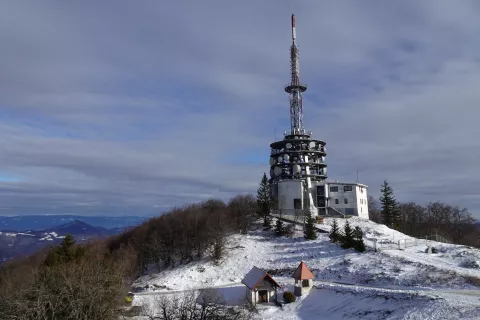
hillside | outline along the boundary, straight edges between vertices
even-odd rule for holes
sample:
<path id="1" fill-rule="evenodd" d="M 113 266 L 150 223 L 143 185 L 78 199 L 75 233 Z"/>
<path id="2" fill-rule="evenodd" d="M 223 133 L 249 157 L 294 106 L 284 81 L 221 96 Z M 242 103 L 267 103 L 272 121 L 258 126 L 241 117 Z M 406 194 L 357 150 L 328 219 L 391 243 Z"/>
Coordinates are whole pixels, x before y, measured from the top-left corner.
<path id="1" fill-rule="evenodd" d="M 321 314 L 330 319 L 356 319 L 360 317 L 370 319 L 456 319 L 460 317 L 473 319 L 480 314 L 480 294 L 478 290 L 480 283 L 480 250 L 460 246 L 427 241 L 440 252 L 436 254 L 425 254 L 426 241 L 412 238 L 381 225 L 357 218 L 351 218 L 349 224 L 363 228 L 368 250 L 364 253 L 357 253 L 351 249 L 344 250 L 329 241 L 328 234 L 318 234 L 319 238 L 314 241 L 305 241 L 299 229 L 293 238 L 278 238 L 260 228 L 245 235 L 231 235 L 228 240 L 228 254 L 218 267 L 209 261 L 200 261 L 144 276 L 135 282 L 134 289 L 137 293 L 133 304 L 150 306 L 157 296 L 168 292 L 217 287 L 231 304 L 241 303 L 245 294 L 244 286 L 240 284 L 243 277 L 253 266 L 268 270 L 283 287 L 291 289 L 293 285 L 291 275 L 301 260 L 305 261 L 316 276 L 316 286 L 309 294 L 293 304 L 284 306 L 283 310 L 273 306 L 260 308 L 259 319 L 312 319 Z M 412 246 L 402 250 L 393 249 L 400 239 Z M 372 248 L 374 238 L 385 246 L 377 253 Z M 328 230 L 333 220 L 327 219 L 319 227 Z"/>

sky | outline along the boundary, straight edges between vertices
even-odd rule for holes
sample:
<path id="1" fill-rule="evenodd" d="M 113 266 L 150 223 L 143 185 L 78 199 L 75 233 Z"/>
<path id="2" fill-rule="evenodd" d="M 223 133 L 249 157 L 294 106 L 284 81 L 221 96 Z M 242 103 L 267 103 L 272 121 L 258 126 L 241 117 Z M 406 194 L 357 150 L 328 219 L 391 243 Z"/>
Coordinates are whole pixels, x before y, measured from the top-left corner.
<path id="1" fill-rule="evenodd" d="M 269 144 L 290 128 L 288 96 L 282 89 L 289 81 L 290 14 L 295 11 L 300 59 L 301 80 L 309 86 L 304 96 L 304 122 L 315 138 L 326 141 L 329 178 L 342 181 L 356 181 L 369 185 L 368 194 L 378 198 L 383 181 L 388 180 L 398 200 L 425 203 L 437 201 L 468 208 L 476 218 L 480 218 L 479 170 L 480 136 L 480 3 L 476 1 L 425 0 L 421 1 L 295 1 L 291 0 L 239 1 L 205 0 L 201 1 L 112 1 L 32 1 L 1 1 L 0 9 L 0 215 L 53 214 L 116 215 L 154 215 L 174 207 L 213 198 L 227 200 L 238 194 L 255 193 L 262 175 L 269 172 Z"/>

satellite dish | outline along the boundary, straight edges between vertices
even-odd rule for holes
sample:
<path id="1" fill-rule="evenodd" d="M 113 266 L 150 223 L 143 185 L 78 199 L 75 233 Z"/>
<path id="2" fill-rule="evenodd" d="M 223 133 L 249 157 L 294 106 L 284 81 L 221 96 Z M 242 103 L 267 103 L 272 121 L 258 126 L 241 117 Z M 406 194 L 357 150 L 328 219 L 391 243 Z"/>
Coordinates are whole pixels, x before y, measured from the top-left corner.
<path id="1" fill-rule="evenodd" d="M 274 173 L 276 176 L 281 174 L 282 172 L 282 168 L 278 166 L 274 168 Z"/>
<path id="2" fill-rule="evenodd" d="M 279 155 L 278 160 L 279 163 L 283 161 L 283 159 L 281 155 L 280 157 Z"/>
<path id="3" fill-rule="evenodd" d="M 316 146 L 315 142 L 311 141 L 309 144 L 310 149 L 316 148 L 314 147 Z"/>
<path id="4" fill-rule="evenodd" d="M 293 165 L 293 173 L 296 174 L 300 172 L 300 169 L 301 171 L 300 165 Z"/>
<path id="5" fill-rule="evenodd" d="M 288 149 L 292 148 L 292 144 L 291 143 L 287 143 L 286 146 L 287 150 Z"/>
<path id="6" fill-rule="evenodd" d="M 272 157 L 270 157 L 269 163 L 271 166 L 275 164 L 275 159 Z"/>
<path id="7" fill-rule="evenodd" d="M 289 161 L 289 155 L 287 154 L 286 153 L 283 157 L 285 161 Z"/>

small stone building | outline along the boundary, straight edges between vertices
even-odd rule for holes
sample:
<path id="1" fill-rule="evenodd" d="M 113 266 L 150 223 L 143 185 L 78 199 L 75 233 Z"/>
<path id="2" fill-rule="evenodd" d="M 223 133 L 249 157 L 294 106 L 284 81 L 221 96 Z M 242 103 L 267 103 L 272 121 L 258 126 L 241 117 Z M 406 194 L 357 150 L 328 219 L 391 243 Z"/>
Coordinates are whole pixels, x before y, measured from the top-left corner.
<path id="1" fill-rule="evenodd" d="M 292 277 L 295 279 L 294 292 L 295 296 L 300 296 L 306 293 L 312 288 L 313 284 L 313 280 L 315 276 L 313 274 L 306 264 L 302 261 L 301 262 L 295 271 Z"/>
<path id="2" fill-rule="evenodd" d="M 265 303 L 277 301 L 277 289 L 281 287 L 268 273 L 254 266 L 245 276 L 242 282 L 246 287 L 246 299 L 254 305 L 258 303 Z"/>

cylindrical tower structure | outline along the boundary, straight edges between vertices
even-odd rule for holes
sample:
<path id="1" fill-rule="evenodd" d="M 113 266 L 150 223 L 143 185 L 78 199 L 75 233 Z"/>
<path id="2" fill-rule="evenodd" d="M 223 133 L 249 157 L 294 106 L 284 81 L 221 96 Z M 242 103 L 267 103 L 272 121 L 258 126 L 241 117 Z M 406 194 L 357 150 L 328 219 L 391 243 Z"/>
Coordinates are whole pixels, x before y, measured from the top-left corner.
<path id="1" fill-rule="evenodd" d="M 325 142 L 312 138 L 312 133 L 305 130 L 303 123 L 303 112 L 302 95 L 308 87 L 300 82 L 298 48 L 296 44 L 296 30 L 295 15 L 292 15 L 292 44 L 290 48 L 291 72 L 291 81 L 284 89 L 289 94 L 290 106 L 290 116 L 291 124 L 290 133 L 285 132 L 283 140 L 270 143 L 271 153 L 269 162 L 270 166 L 270 180 L 273 196 L 277 203 L 281 203 L 284 210 L 308 210 L 316 216 L 314 191 L 316 183 L 327 179 L 327 166 L 325 160 L 326 155 Z"/>

